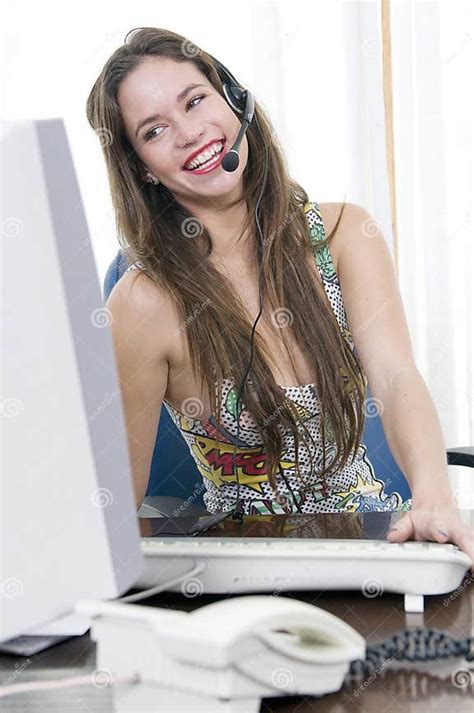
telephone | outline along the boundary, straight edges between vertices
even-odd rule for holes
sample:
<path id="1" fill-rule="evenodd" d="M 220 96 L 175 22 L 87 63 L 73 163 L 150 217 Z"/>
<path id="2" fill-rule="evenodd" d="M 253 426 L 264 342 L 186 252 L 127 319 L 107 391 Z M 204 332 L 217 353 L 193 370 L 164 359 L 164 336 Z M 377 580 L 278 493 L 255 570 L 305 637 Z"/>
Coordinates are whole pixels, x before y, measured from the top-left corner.
<path id="1" fill-rule="evenodd" d="M 130 705 L 134 689 L 140 704 L 160 700 L 159 710 L 183 709 L 231 711 L 235 710 L 258 713 L 262 697 L 301 695 L 320 696 L 340 689 L 352 661 L 365 658 L 366 647 L 364 638 L 353 628 L 337 617 L 311 604 L 281 596 L 265 595 L 249 595 L 220 600 L 190 612 L 174 611 L 111 601 L 107 602 L 82 600 L 76 604 L 76 612 L 91 616 L 91 638 L 97 642 L 97 668 L 111 672 L 116 680 L 115 693 L 120 711 L 120 697 Z M 119 683 L 123 676 L 135 676 L 134 682 Z"/>

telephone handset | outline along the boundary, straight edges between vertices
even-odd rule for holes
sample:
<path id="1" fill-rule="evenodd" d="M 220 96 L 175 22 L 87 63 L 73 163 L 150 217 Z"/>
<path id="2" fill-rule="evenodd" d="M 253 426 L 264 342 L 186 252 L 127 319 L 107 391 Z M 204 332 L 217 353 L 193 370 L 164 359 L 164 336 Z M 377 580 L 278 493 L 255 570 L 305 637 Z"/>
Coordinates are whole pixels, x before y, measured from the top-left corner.
<path id="1" fill-rule="evenodd" d="M 192 612 L 188 619 L 186 629 L 167 642 L 171 649 L 184 661 L 197 663 L 203 659 L 200 651 L 205 650 L 207 664 L 219 668 L 232 667 L 250 680 L 267 690 L 260 695 L 272 696 L 304 694 L 319 695 L 339 690 L 352 661 L 365 658 L 365 640 L 356 630 L 332 614 L 311 604 L 285 597 L 250 595 L 215 602 Z"/>
<path id="2" fill-rule="evenodd" d="M 353 628 L 332 614 L 308 603 L 280 596 L 262 595 L 247 595 L 218 601 L 189 612 L 166 611 L 157 608 L 117 602 L 78 602 L 75 610 L 92 616 L 91 637 L 98 642 L 97 667 L 107 669 L 116 675 L 136 673 L 144 683 L 164 686 L 176 696 L 211 697 L 217 705 L 217 699 L 248 699 L 249 709 L 258 712 L 261 698 L 266 696 L 319 695 L 340 690 L 352 661 L 365 658 L 366 646 L 364 638 Z"/>
<path id="3" fill-rule="evenodd" d="M 311 604 L 285 597 L 262 595 L 248 595 L 218 601 L 193 611 L 188 615 L 185 629 L 167 638 L 167 646 L 184 660 L 191 662 L 200 660 L 197 646 L 206 646 L 206 660 L 211 665 L 220 667 L 242 661 L 242 646 L 262 653 L 262 649 L 269 650 L 289 661 L 308 661 L 318 665 L 343 664 L 365 656 L 365 639 L 350 626 L 332 614 Z"/>

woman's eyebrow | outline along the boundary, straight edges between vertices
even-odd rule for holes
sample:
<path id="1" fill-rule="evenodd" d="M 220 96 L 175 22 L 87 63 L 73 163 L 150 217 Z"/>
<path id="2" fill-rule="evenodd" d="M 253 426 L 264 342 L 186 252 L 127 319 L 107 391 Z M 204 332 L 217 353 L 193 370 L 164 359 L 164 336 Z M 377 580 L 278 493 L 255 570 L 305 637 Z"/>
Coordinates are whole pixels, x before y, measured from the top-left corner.
<path id="1" fill-rule="evenodd" d="M 193 83 L 189 85 L 178 94 L 176 102 L 179 103 L 186 97 L 189 92 L 198 87 L 204 87 L 207 85 L 201 84 Z M 136 128 L 135 137 L 136 137 L 140 129 L 146 125 L 162 117 L 160 114 L 154 114 L 139 122 Z"/>

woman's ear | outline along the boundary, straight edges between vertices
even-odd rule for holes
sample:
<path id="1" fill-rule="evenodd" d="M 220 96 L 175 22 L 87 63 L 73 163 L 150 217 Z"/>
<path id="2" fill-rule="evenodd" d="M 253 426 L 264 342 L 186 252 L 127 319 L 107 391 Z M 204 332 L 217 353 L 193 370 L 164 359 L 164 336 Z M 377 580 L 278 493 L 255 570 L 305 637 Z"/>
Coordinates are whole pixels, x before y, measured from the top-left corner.
<path id="1" fill-rule="evenodd" d="M 160 182 L 148 169 L 145 165 L 141 165 L 139 169 L 141 181 L 148 182 L 158 185 Z"/>
<path id="2" fill-rule="evenodd" d="M 153 176 L 150 172 L 147 172 L 146 175 L 143 180 L 147 181 L 156 185 L 159 185 L 160 181 Z"/>

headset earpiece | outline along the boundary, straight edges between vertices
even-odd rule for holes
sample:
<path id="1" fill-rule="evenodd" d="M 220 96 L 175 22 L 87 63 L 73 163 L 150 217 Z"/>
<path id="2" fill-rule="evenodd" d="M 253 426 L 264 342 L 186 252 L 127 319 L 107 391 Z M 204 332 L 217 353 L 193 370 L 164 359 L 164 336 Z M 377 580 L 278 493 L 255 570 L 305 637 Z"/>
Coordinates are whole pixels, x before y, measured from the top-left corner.
<path id="1" fill-rule="evenodd" d="M 243 115 L 245 110 L 246 103 L 247 91 L 235 85 L 231 85 L 228 83 L 223 83 L 223 90 L 228 102 L 235 111 L 241 115 Z"/>
<path id="2" fill-rule="evenodd" d="M 211 55 L 209 55 L 214 61 L 222 82 L 223 91 L 229 104 L 238 114 L 243 115 L 246 111 L 248 91 L 240 85 L 232 74 L 221 62 Z"/>

